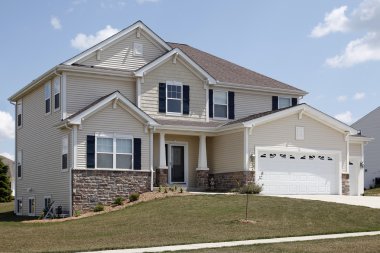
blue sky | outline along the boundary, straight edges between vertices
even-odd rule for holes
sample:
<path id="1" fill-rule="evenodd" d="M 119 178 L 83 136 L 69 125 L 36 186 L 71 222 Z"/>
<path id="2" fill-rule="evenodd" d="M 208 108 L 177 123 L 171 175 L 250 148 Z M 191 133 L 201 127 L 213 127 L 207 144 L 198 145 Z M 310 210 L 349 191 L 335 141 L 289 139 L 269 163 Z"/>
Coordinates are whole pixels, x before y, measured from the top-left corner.
<path id="1" fill-rule="evenodd" d="M 195 0 L 117 0 L 27 1 L 0 1 L 0 54 L 2 58 L 0 64 L 0 154 L 14 156 L 13 106 L 7 101 L 8 97 L 50 68 L 79 53 L 81 49 L 118 30 L 125 28 L 140 19 L 166 41 L 185 43 L 302 89 L 309 92 L 304 101 L 321 110 L 348 123 L 352 123 L 379 105 L 380 85 L 380 0 L 344 1 L 333 0 L 317 1 L 291 0 L 287 1 Z"/>

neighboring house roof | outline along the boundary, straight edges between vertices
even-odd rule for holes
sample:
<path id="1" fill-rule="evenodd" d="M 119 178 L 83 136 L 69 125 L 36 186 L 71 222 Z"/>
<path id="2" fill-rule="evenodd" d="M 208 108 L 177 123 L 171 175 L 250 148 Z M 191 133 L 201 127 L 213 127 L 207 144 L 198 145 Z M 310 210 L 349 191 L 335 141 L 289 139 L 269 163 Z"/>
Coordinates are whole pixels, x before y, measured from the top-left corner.
<path id="1" fill-rule="evenodd" d="M 350 126 L 356 127 L 354 126 L 358 125 L 364 120 L 371 117 L 372 115 L 377 113 L 380 109 L 380 106 L 376 108 L 371 111 L 361 118 L 359 119 Z"/>
<path id="2" fill-rule="evenodd" d="M 310 116 L 315 120 L 319 121 L 322 123 L 342 132 L 346 132 L 352 135 L 358 134 L 358 131 L 350 126 L 310 106 L 304 103 L 297 105 L 282 109 L 255 114 L 233 121 L 227 123 L 223 126 L 230 126 L 236 124 L 241 124 L 246 127 L 255 126 L 263 124 L 279 119 L 298 113 L 300 118 L 304 114 Z"/>
<path id="3" fill-rule="evenodd" d="M 192 59 L 201 67 L 211 75 L 215 79 L 219 82 L 230 84 L 237 84 L 248 85 L 257 87 L 279 89 L 285 90 L 292 91 L 305 95 L 308 93 L 292 86 L 263 75 L 233 63 L 200 50 L 192 47 L 185 44 L 173 43 L 167 42 L 173 48 L 179 48 Z"/>
<path id="4" fill-rule="evenodd" d="M 155 126 L 159 124 L 154 120 L 147 114 L 139 108 L 133 104 L 130 100 L 125 97 L 118 91 L 115 91 L 111 93 L 98 99 L 93 102 L 67 118 L 61 122 L 58 126 L 62 126 L 66 124 L 79 125 L 81 124 L 82 120 L 89 117 L 100 110 L 106 107 L 110 102 L 116 103 L 120 103 L 125 106 L 125 107 L 130 113 L 136 117 L 141 119 L 150 125 Z"/>

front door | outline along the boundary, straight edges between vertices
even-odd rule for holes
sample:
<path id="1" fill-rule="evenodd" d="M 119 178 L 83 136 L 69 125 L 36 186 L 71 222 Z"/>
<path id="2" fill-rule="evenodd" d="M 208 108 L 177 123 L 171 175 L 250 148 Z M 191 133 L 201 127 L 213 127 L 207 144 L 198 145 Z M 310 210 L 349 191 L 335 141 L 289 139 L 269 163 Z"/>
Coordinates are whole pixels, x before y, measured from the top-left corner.
<path id="1" fill-rule="evenodd" d="M 170 171 L 171 179 L 171 183 L 185 183 L 185 147 L 180 145 L 170 145 L 171 161 Z"/>

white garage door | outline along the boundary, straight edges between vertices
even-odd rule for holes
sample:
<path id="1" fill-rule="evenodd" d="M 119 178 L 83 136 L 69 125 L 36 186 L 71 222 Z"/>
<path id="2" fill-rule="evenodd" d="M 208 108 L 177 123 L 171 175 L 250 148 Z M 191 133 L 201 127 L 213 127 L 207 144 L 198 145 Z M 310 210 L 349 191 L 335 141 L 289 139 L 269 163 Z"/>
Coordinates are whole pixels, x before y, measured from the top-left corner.
<path id="1" fill-rule="evenodd" d="M 296 152 L 292 153 L 286 152 L 260 151 L 258 155 L 258 165 L 256 170 L 258 183 L 263 185 L 263 194 L 339 194 L 339 163 L 337 155 L 325 154 L 302 153 Z"/>

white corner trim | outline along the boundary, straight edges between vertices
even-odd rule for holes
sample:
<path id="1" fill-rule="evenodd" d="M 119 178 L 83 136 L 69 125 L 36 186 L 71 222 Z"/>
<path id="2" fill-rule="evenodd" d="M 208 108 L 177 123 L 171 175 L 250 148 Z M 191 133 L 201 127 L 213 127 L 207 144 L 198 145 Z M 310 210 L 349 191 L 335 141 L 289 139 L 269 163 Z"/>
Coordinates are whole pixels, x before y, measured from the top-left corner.
<path id="1" fill-rule="evenodd" d="M 216 84 L 216 80 L 202 68 L 178 48 L 176 48 L 172 50 L 153 61 L 141 68 L 134 72 L 135 76 L 138 77 L 143 77 L 143 76 L 159 66 L 169 60 L 172 56 L 177 54 L 178 56 L 176 57 L 180 57 L 193 67 L 193 68 L 201 74 L 207 79 L 210 84 Z"/>
<path id="2" fill-rule="evenodd" d="M 244 129 L 244 138 L 243 142 L 244 148 L 244 156 L 243 154 L 244 160 L 243 162 L 244 166 L 244 171 L 248 171 L 249 169 L 249 129 L 251 129 L 247 127 L 245 128 Z"/>
<path id="3" fill-rule="evenodd" d="M 143 78 L 139 77 L 137 78 L 136 79 L 136 93 L 137 107 L 140 108 L 141 108 L 141 79 Z"/>
<path id="4" fill-rule="evenodd" d="M 65 73 L 63 73 L 61 77 L 61 99 L 62 97 L 61 106 L 61 119 L 64 120 L 67 116 L 67 74 Z"/>

